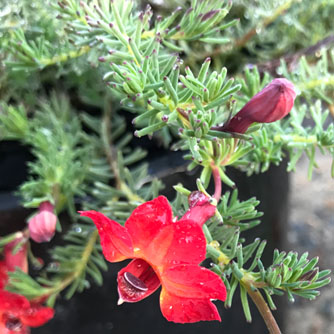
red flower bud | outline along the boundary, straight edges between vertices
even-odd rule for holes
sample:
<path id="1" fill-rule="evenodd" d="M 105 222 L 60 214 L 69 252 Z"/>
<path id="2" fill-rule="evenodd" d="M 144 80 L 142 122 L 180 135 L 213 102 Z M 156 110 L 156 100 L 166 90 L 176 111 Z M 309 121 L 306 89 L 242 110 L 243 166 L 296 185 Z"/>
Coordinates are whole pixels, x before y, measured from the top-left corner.
<path id="1" fill-rule="evenodd" d="M 43 242 L 47 242 L 51 240 L 54 235 L 56 227 L 57 217 L 54 212 L 54 206 L 49 202 L 43 202 L 39 208 L 39 212 L 33 217 L 29 221 L 29 228 L 30 236 L 34 241 L 39 243 Z"/>
<path id="2" fill-rule="evenodd" d="M 16 232 L 16 239 L 9 243 L 4 247 L 4 263 L 8 271 L 15 271 L 16 267 L 18 267 L 23 271 L 27 273 L 28 272 L 27 251 L 27 240 L 25 236 L 24 236 L 22 232 Z M 15 248 L 20 247 L 17 249 Z M 14 251 L 15 249 L 15 255 Z"/>
<path id="3" fill-rule="evenodd" d="M 292 109 L 296 95 L 293 84 L 286 79 L 282 78 L 275 79 L 258 93 L 230 120 L 222 127 L 219 130 L 227 132 L 245 133 L 250 125 L 255 122 L 264 123 L 270 123 L 281 119 L 287 115 Z"/>
<path id="4" fill-rule="evenodd" d="M 216 210 L 216 206 L 212 204 L 211 199 L 200 191 L 194 191 L 188 196 L 189 209 L 182 218 L 182 220 L 186 220 L 190 219 L 195 221 L 201 226 L 212 217 L 215 215 Z"/>

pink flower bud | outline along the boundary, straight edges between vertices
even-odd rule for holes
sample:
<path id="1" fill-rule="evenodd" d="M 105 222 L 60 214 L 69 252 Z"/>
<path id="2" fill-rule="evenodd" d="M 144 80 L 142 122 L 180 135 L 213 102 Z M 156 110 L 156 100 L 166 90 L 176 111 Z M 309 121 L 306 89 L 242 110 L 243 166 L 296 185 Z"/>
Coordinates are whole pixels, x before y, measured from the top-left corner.
<path id="1" fill-rule="evenodd" d="M 287 115 L 292 109 L 296 95 L 293 84 L 286 79 L 282 78 L 275 79 L 258 93 L 230 120 L 221 128 L 216 130 L 227 132 L 245 133 L 250 125 L 255 122 L 264 123 L 270 123 L 281 119 Z"/>
<path id="2" fill-rule="evenodd" d="M 49 242 L 55 234 L 56 225 L 57 221 L 57 217 L 54 212 L 54 206 L 49 202 L 42 202 L 39 208 L 39 212 L 33 217 L 28 221 L 29 227 L 30 237 L 36 242 L 40 243 L 43 242 Z"/>

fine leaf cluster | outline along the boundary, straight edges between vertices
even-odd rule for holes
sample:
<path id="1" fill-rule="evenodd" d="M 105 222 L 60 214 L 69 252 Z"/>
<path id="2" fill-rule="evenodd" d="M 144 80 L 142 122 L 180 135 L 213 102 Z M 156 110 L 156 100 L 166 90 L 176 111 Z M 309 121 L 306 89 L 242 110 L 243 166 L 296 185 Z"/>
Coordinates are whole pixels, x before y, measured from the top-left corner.
<path id="1" fill-rule="evenodd" d="M 62 0 L 58 2 L 37 0 L 34 6 L 28 1 L 13 2 L 0 6 L 1 18 L 0 42 L 2 46 L 0 84 L 0 140 L 16 140 L 27 146 L 35 159 L 29 163 L 29 177 L 18 190 L 22 206 L 37 208 L 43 200 L 55 204 L 57 214 L 69 214 L 71 225 L 64 234 L 62 244 L 50 250 L 51 262 L 33 278 L 21 271 L 11 272 L 9 289 L 30 298 L 47 297 L 48 305 L 53 305 L 61 291 L 67 299 L 91 286 L 91 282 L 103 284 L 102 272 L 106 267 L 94 226 L 87 220 L 78 221 L 77 208 L 99 210 L 122 224 L 139 204 L 158 196 L 163 187 L 162 181 L 151 177 L 145 151 L 134 144 L 134 136 L 152 138 L 168 149 L 182 150 L 189 170 L 199 168 L 198 189 L 206 193 L 212 177 L 212 166 L 217 166 L 222 181 L 234 191 L 224 193 L 218 204 L 216 216 L 203 226 L 207 241 L 207 255 L 212 261 L 211 269 L 221 276 L 228 290 L 226 306 L 230 307 L 238 285 L 246 319 L 251 320 L 247 297 L 253 292 L 262 291 L 271 309 L 276 309 L 271 296 L 286 294 L 291 302 L 297 295 L 312 300 L 319 294 L 319 288 L 329 283 L 329 271 L 316 268 L 317 258 L 309 259 L 307 254 L 274 251 L 272 264 L 266 267 L 261 260 L 267 242 L 257 238 L 252 243 L 244 238 L 243 232 L 259 225 L 262 214 L 255 209 L 259 203 L 254 197 L 242 202 L 238 198 L 238 180 L 231 180 L 226 173 L 226 166 L 232 166 L 250 174 L 264 172 L 288 158 L 288 171 L 293 171 L 302 154 L 309 158 L 309 179 L 317 166 L 315 158 L 316 149 L 334 158 L 333 94 L 334 49 L 328 43 L 314 53 L 304 52 L 309 43 L 307 31 L 313 29 L 322 37 L 332 23 L 329 16 L 334 1 L 283 1 L 273 2 L 236 0 L 234 5 L 216 0 L 206 1 L 196 0 L 167 12 L 162 8 L 155 14 L 151 7 L 129 0 Z M 298 94 L 289 117 L 272 124 L 255 124 L 243 135 L 216 131 L 215 127 L 223 124 L 239 110 L 276 75 L 284 76 L 294 83 Z M 173 208 L 176 215 L 180 216 L 188 209 L 187 198 L 191 191 L 178 184 Z M 288 50 L 303 51 L 275 62 L 264 63 L 285 54 Z M 0 248 L 14 239 L 13 234 L 0 239 Z M 284 37 L 279 48 L 275 47 L 277 32 Z M 307 20 L 315 10 L 318 20 Z"/>

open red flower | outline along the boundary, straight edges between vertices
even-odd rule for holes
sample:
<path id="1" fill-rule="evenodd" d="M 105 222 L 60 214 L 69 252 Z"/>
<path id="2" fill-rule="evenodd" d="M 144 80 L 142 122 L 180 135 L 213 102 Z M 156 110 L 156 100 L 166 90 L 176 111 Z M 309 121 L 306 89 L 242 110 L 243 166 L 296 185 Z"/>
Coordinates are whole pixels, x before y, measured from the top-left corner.
<path id="1" fill-rule="evenodd" d="M 30 302 L 26 297 L 3 290 L 8 282 L 8 271 L 14 271 L 17 267 L 26 272 L 28 271 L 27 262 L 27 245 L 24 241 L 23 236 L 18 233 L 18 237 L 13 241 L 5 246 L 4 251 L 4 259 L 0 263 L 0 334 L 29 334 L 30 332 L 29 327 L 37 327 L 42 325 L 52 318 L 54 314 L 53 308 L 41 306 L 39 302 Z M 13 250 L 19 243 L 22 243 L 21 247 L 17 250 L 17 253 L 13 254 Z"/>
<path id="2" fill-rule="evenodd" d="M 52 318 L 54 314 L 54 310 L 49 307 L 44 307 L 39 304 L 30 303 L 26 297 L 6 291 L 0 289 L 0 334 L 29 334 L 29 327 L 37 327 L 43 325 Z"/>
<path id="3" fill-rule="evenodd" d="M 91 217 L 98 229 L 105 258 L 111 262 L 117 262 L 130 258 L 134 259 L 118 273 L 118 289 L 121 302 L 137 302 L 150 295 L 161 286 L 160 303 L 161 311 L 167 320 L 179 323 L 189 323 L 204 320 L 220 320 L 220 316 L 212 300 L 226 300 L 226 289 L 220 277 L 206 268 L 200 267 L 199 263 L 205 259 L 206 249 L 206 241 L 200 224 L 193 219 L 182 219 L 178 221 L 173 219 L 171 207 L 165 197 L 161 196 L 155 199 L 138 206 L 127 220 L 124 227 L 100 213 L 95 211 L 80 212 L 82 216 Z"/>

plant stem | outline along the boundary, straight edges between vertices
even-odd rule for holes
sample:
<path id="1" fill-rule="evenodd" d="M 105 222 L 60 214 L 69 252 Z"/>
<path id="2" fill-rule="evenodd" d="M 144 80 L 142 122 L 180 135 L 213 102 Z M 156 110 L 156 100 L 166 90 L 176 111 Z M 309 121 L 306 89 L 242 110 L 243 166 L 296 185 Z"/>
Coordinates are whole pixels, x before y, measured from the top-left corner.
<path id="1" fill-rule="evenodd" d="M 215 190 L 213 197 L 214 198 L 219 202 L 221 196 L 222 190 L 222 183 L 220 175 L 219 168 L 216 166 L 215 165 L 212 169 L 213 177 L 214 178 Z"/>
<path id="2" fill-rule="evenodd" d="M 249 295 L 253 301 L 260 313 L 268 329 L 270 334 L 281 334 L 281 331 L 270 309 L 259 290 L 257 290 L 253 291 L 249 284 L 246 283 L 248 282 L 243 281 L 243 285 L 244 285 Z"/>
<path id="3" fill-rule="evenodd" d="M 132 191 L 125 182 L 121 179 L 117 162 L 117 154 L 112 142 L 110 134 L 111 134 L 111 112 L 112 112 L 109 101 L 106 99 L 106 105 L 101 127 L 101 135 L 105 154 L 109 165 L 111 170 L 114 175 L 116 184 L 116 188 L 124 192 L 125 196 L 131 201 L 144 202 L 144 200 L 139 196 Z"/>
<path id="4" fill-rule="evenodd" d="M 65 62 L 71 59 L 77 58 L 87 53 L 92 49 L 87 45 L 82 47 L 77 51 L 70 51 L 67 53 L 61 53 L 50 58 L 45 58 L 37 59 L 38 62 L 44 66 L 49 66 L 54 65 L 61 62 Z"/>
<path id="5" fill-rule="evenodd" d="M 248 294 L 251 298 L 259 311 L 269 331 L 269 334 L 282 334 L 280 329 L 268 305 L 262 295 L 258 289 L 253 287 L 262 287 L 266 286 L 260 282 L 255 282 L 255 278 L 252 273 L 248 273 L 241 269 L 244 275 L 240 281 L 240 283 L 246 290 Z M 217 260 L 220 264 L 227 265 L 231 260 L 219 247 L 219 242 L 216 246 L 217 241 L 214 240 L 207 244 L 207 252 L 212 259 Z"/>
<path id="6" fill-rule="evenodd" d="M 73 271 L 66 277 L 57 284 L 51 288 L 47 289 L 45 295 L 48 296 L 52 294 L 58 293 L 65 289 L 68 286 L 76 279 L 78 278 L 85 269 L 86 266 L 94 249 L 95 244 L 98 236 L 98 230 L 94 230 L 90 236 L 82 254 L 80 263 L 78 262 Z"/>
<path id="7" fill-rule="evenodd" d="M 101 126 L 101 134 L 103 145 L 104 151 L 106 155 L 107 160 L 111 170 L 114 175 L 117 189 L 120 189 L 121 185 L 121 181 L 119 173 L 117 166 L 117 158 L 115 155 L 115 151 L 112 145 L 112 142 L 110 137 L 111 129 L 111 107 L 107 105 L 108 103 L 107 101 L 106 103 L 105 110 Z"/>
<path id="8" fill-rule="evenodd" d="M 248 31 L 239 39 L 235 40 L 233 44 L 231 43 L 226 45 L 222 45 L 211 51 L 210 52 L 194 54 L 192 56 L 193 59 L 205 59 L 206 57 L 210 57 L 214 58 L 218 56 L 227 52 L 231 52 L 235 48 L 241 48 L 247 44 L 252 38 L 258 34 L 258 31 L 263 30 L 270 24 L 274 22 L 278 18 L 287 10 L 290 8 L 294 1 L 295 0 L 288 0 L 288 1 L 279 6 L 270 16 L 266 17 L 255 26 Z M 189 59 L 186 64 L 190 62 Z"/>

